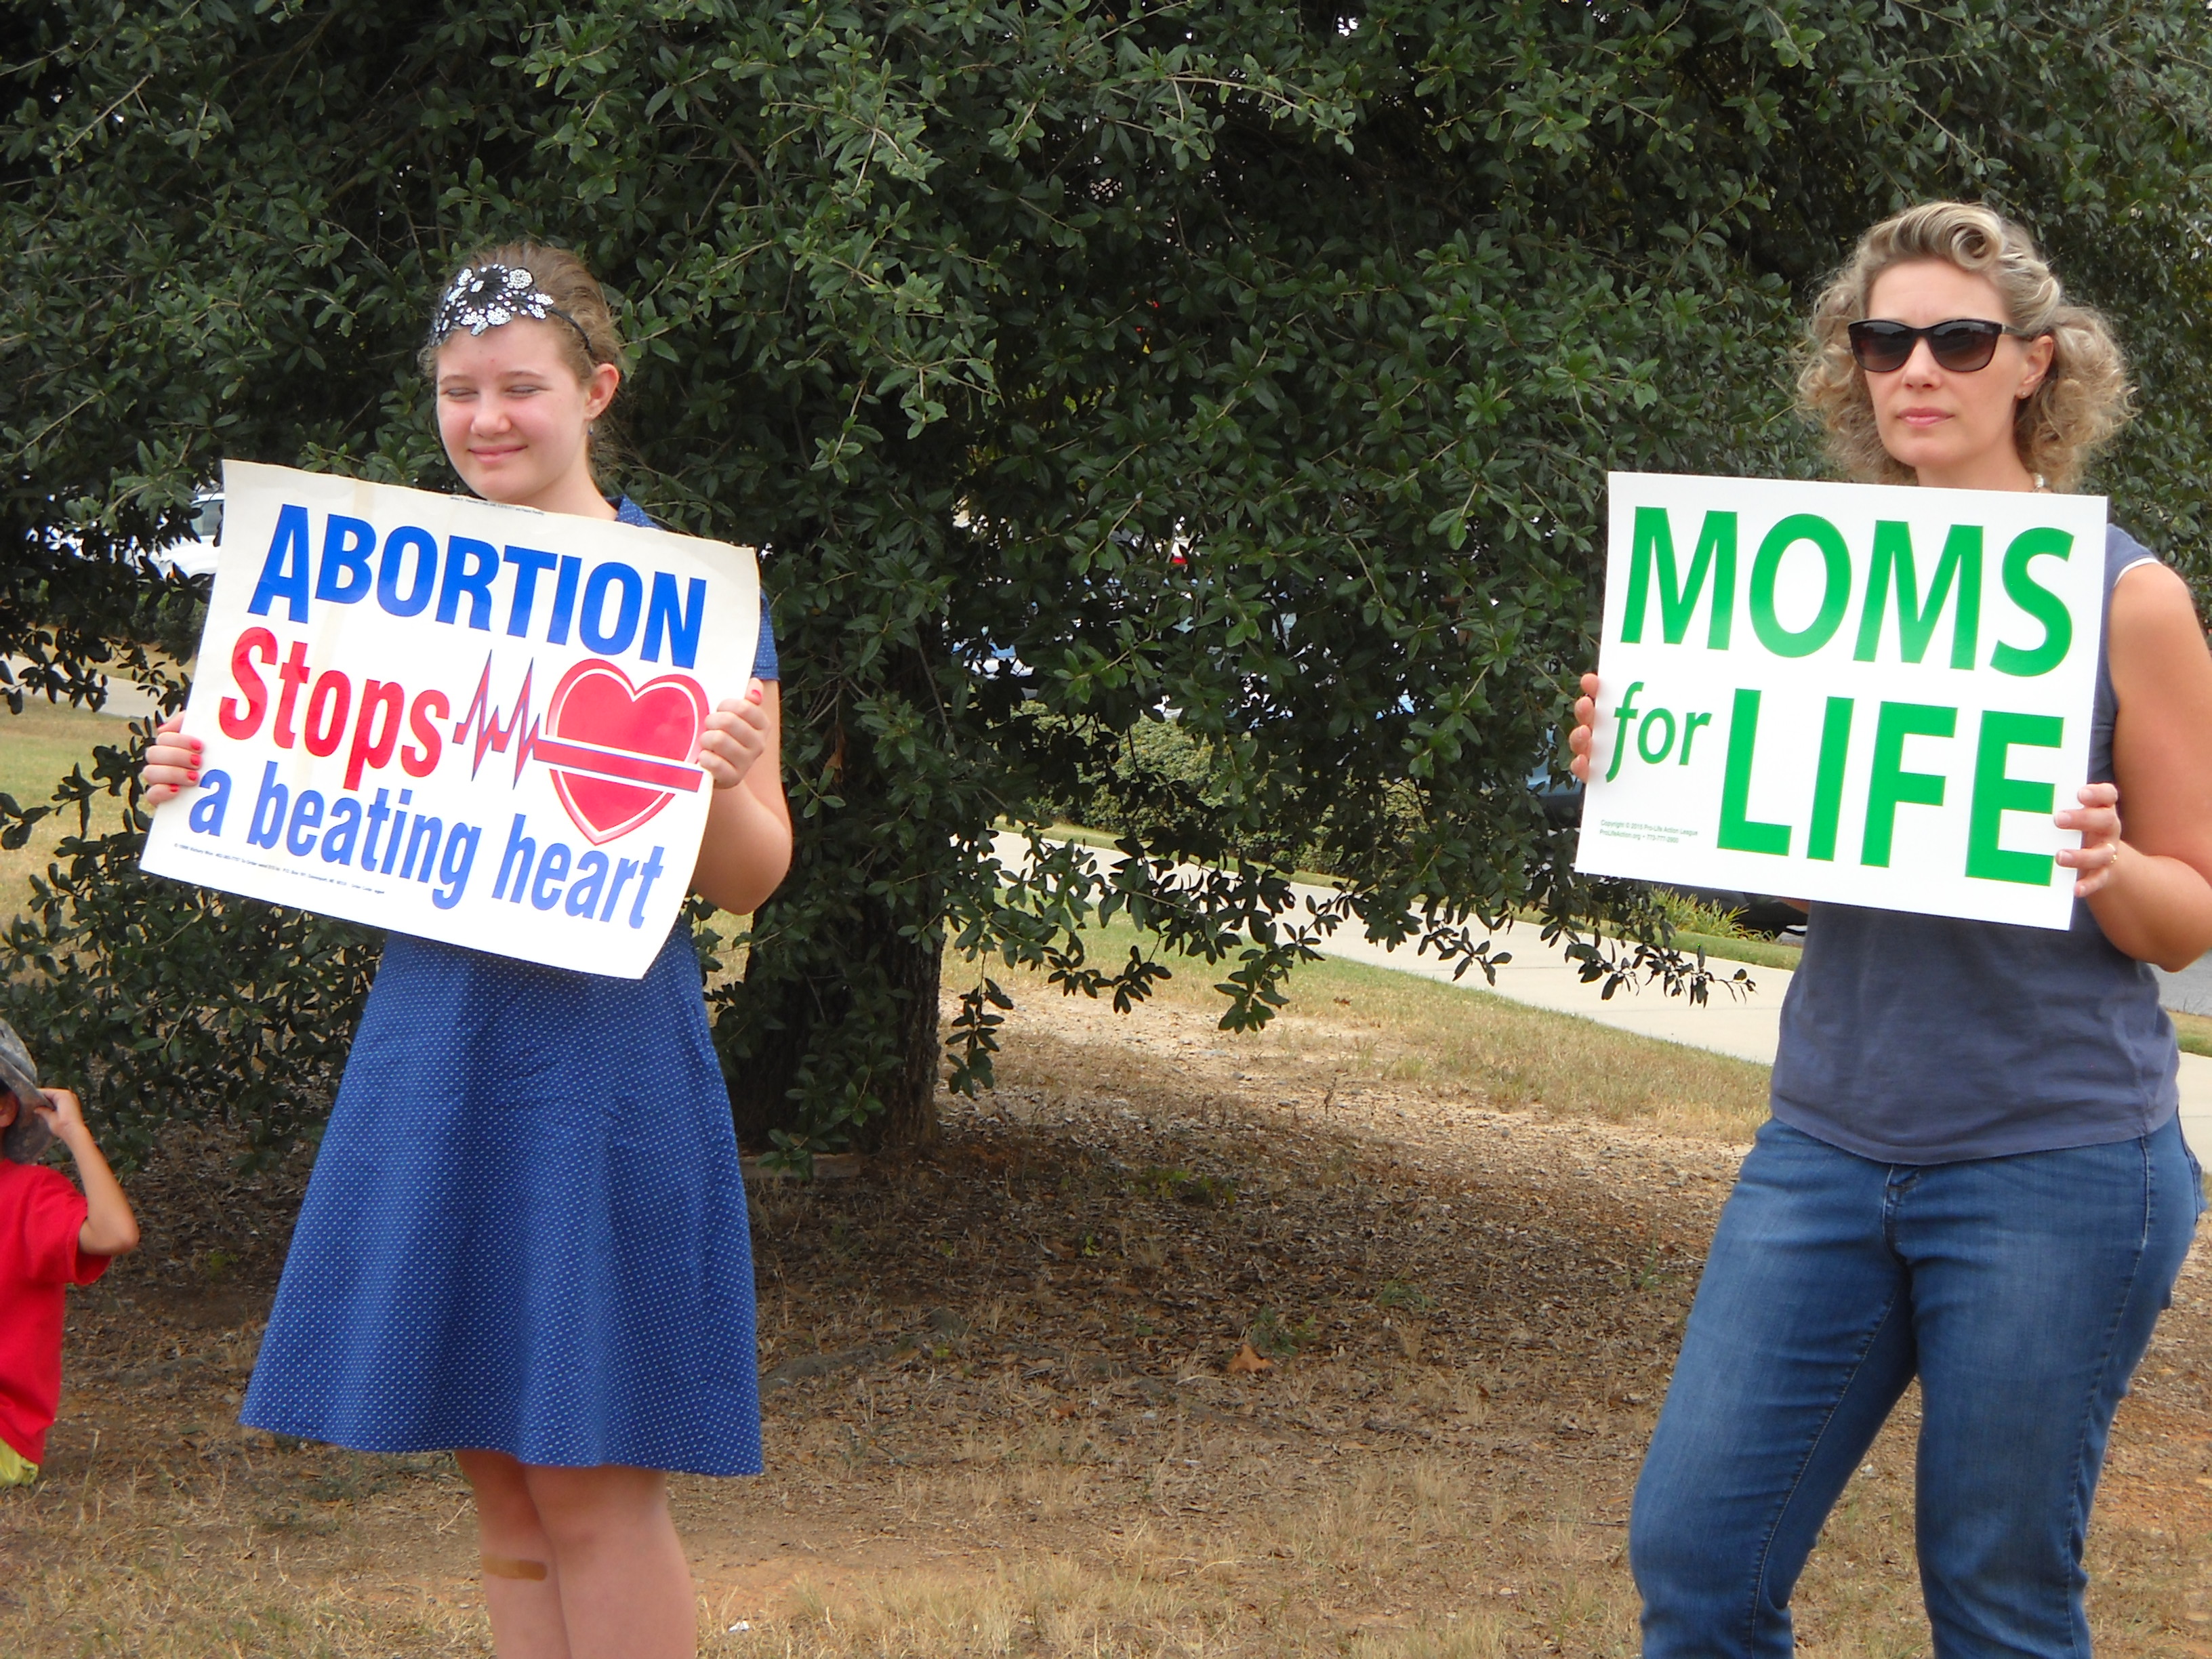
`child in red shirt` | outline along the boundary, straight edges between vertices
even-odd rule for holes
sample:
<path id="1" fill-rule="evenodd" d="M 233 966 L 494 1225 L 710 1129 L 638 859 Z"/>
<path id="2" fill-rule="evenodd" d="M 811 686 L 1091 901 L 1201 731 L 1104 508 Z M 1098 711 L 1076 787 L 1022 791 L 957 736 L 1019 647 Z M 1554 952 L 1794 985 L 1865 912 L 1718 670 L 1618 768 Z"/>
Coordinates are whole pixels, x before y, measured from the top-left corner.
<path id="1" fill-rule="evenodd" d="M 130 1204 L 85 1124 L 77 1097 L 65 1090 L 40 1091 L 27 1068 L 27 1057 L 2 1024 L 0 1067 L 0 1487 L 35 1480 L 60 1395 L 65 1285 L 94 1281 L 113 1256 L 136 1249 L 140 1236 Z M 85 1188 L 82 1194 L 58 1171 L 32 1161 L 51 1134 L 68 1146 Z"/>

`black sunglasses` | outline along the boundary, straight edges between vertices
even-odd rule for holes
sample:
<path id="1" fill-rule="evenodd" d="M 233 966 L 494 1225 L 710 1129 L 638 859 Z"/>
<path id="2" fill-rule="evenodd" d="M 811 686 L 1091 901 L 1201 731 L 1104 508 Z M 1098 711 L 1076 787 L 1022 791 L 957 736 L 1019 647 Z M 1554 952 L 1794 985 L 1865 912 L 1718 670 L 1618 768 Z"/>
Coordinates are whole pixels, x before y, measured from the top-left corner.
<path id="1" fill-rule="evenodd" d="M 2037 334 L 1987 319 L 1958 319 L 1917 328 L 1893 320 L 1860 320 L 1848 325 L 1850 352 L 1860 368 L 1870 373 L 1890 373 L 1902 368 L 1909 361 L 1918 341 L 1925 339 L 1938 366 L 1956 372 L 1978 371 L 1990 363 L 1999 338 L 2008 335 L 2024 339 L 2041 337 Z"/>

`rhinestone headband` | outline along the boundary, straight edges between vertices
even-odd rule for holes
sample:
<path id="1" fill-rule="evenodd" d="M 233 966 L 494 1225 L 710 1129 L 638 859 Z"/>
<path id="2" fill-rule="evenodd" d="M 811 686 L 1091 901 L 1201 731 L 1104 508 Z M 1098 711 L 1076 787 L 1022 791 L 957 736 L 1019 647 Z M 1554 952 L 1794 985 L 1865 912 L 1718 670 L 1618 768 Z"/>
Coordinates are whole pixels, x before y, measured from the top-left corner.
<path id="1" fill-rule="evenodd" d="M 586 345 L 587 355 L 592 356 L 589 337 L 574 318 L 556 305 L 551 296 L 538 288 L 536 279 L 526 269 L 498 264 L 463 267 L 443 295 L 434 313 L 430 340 L 434 346 L 462 329 L 475 336 L 520 318 L 541 320 L 556 317 L 574 329 Z"/>

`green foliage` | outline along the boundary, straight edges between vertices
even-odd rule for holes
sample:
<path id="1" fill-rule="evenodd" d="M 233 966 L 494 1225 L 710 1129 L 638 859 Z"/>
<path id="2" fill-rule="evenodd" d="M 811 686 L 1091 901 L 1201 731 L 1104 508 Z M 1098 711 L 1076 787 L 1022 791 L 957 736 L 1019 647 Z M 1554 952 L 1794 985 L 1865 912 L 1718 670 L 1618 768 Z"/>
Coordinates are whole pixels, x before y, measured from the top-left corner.
<path id="1" fill-rule="evenodd" d="M 1079 773 L 1077 791 L 1066 799 L 1039 799 L 1037 805 L 1066 823 L 1144 836 L 1174 833 L 1180 823 L 1202 819 L 1227 804 L 1227 785 L 1215 746 L 1186 731 L 1178 721 L 1146 716 L 1118 733 L 1103 766 L 1085 767 Z M 1060 721 L 1057 716 L 1038 715 L 1040 720 Z"/>
<path id="2" fill-rule="evenodd" d="M 991 963 L 1046 963 L 1072 988 L 1141 996 L 1148 965 L 1087 963 L 1074 926 L 1104 908 L 1201 957 L 1238 957 L 1225 1023 L 1263 1020 L 1313 919 L 1289 917 L 1282 860 L 1324 855 L 1352 889 L 1335 921 L 1481 962 L 1485 925 L 1519 907 L 1564 921 L 1631 903 L 1577 883 L 1522 781 L 1555 754 L 1566 683 L 1588 658 L 1607 469 L 1809 472 L 1817 461 L 1787 408 L 1785 361 L 1804 291 L 1870 217 L 1929 194 L 1984 196 L 2036 226 L 2078 289 L 2112 310 L 2137 358 L 2147 414 L 2105 477 L 2122 520 L 2197 571 L 2203 568 L 2207 17 L 2191 0 L 2005 6 L 1684 0 L 1644 7 L 1382 0 L 1374 4 L 600 1 L 21 0 L 0 23 L 9 108 L 0 131 L 6 323 L 0 325 L 0 641 L 37 693 L 83 697 L 171 604 L 134 567 L 226 453 L 449 487 L 411 360 L 434 280 L 477 240 L 530 231 L 578 247 L 615 291 L 637 348 L 626 414 L 635 461 L 618 483 L 676 526 L 762 543 L 784 653 L 787 754 L 800 829 L 793 876 L 756 920 L 744 985 L 718 994 L 716 1029 L 746 1122 L 793 1154 L 912 1126 L 933 1073 L 939 939 L 966 968 L 955 1079 L 983 1076 L 1004 999 Z M 104 1110 L 279 1112 L 343 1044 L 371 949 L 351 933 L 131 877 L 129 838 L 70 853 L 71 873 L 15 932 L 15 951 L 61 977 L 7 990 L 60 1066 L 94 1070 Z M 1135 858 L 1109 878 L 1077 852 L 1049 850 L 1004 887 L 982 860 L 992 827 L 1082 796 L 1164 707 L 1209 757 L 1206 785 L 1130 824 Z"/>
<path id="3" fill-rule="evenodd" d="M 166 1121 L 222 1116 L 246 1127 L 249 1157 L 263 1160 L 319 1127 L 368 987 L 378 951 L 368 929 L 207 890 L 177 888 L 137 872 L 136 835 L 88 835 L 88 803 L 101 792 L 137 796 L 135 754 L 150 735 L 152 721 L 136 721 L 130 745 L 98 747 L 90 779 L 79 768 L 59 787 L 54 809 L 77 814 L 77 834 L 65 836 L 46 878 L 33 882 L 32 906 L 9 929 L 14 969 L 4 988 L 8 1018 L 31 1034 L 50 1076 L 93 1085 L 107 1152 L 128 1164 L 138 1161 Z M 19 813 L 6 833 L 21 837 L 42 809 Z"/>
<path id="4" fill-rule="evenodd" d="M 1728 940 L 1748 939 L 1753 937 L 1741 923 L 1741 910 L 1729 909 L 1673 890 L 1660 890 L 1656 896 L 1656 902 L 1669 927 L 1676 933 L 1690 933 L 1710 939 Z"/>
<path id="5" fill-rule="evenodd" d="M 1145 845 L 1178 845 L 1206 831 L 1232 799 L 1233 783 L 1219 744 L 1194 736 L 1177 720 L 1147 716 L 1118 733 L 1101 764 L 1086 765 L 1079 775 L 1077 791 L 1070 796 L 1042 795 L 1030 804 L 1036 816 L 1135 838 Z M 1233 857 L 1331 876 L 1336 874 L 1340 842 L 1326 812 L 1301 842 L 1288 842 L 1273 825 L 1247 826 L 1224 839 L 1224 851 Z M 1385 805 L 1393 836 L 1417 832 L 1422 797 L 1412 785 L 1401 781 Z"/>
<path id="6" fill-rule="evenodd" d="M 1376 1307 L 1385 1309 L 1401 1309 L 1419 1314 L 1432 1310 L 1437 1304 L 1434 1297 L 1417 1285 L 1394 1279 L 1385 1282 L 1374 1298 Z"/>
<path id="7" fill-rule="evenodd" d="M 1322 1340 L 1317 1322 L 1312 1316 L 1294 1322 L 1286 1321 L 1272 1308 L 1262 1308 L 1253 1320 L 1248 1332 L 1248 1339 L 1259 1353 L 1277 1359 L 1288 1358 Z"/>
<path id="8" fill-rule="evenodd" d="M 1139 1190 L 1156 1199 L 1171 1199 L 1201 1208 L 1225 1208 L 1235 1205 L 1238 1187 L 1235 1179 L 1207 1174 L 1194 1175 L 1184 1169 L 1152 1166 L 1139 1172 L 1134 1181 Z"/>

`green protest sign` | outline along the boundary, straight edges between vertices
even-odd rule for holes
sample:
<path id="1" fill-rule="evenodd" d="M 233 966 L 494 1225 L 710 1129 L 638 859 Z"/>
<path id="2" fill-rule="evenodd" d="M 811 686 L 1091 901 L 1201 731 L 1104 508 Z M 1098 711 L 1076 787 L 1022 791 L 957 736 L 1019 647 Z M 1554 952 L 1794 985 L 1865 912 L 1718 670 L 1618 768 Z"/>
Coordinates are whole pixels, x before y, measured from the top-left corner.
<path id="1" fill-rule="evenodd" d="M 2099 497 L 1619 473 L 1610 476 L 1609 538 L 1597 719 L 1577 868 L 1598 873 L 2063 929 L 2071 918 L 2071 877 L 2051 856 L 2075 841 L 2050 820 L 2086 779 L 2105 584 L 2106 501 Z"/>

